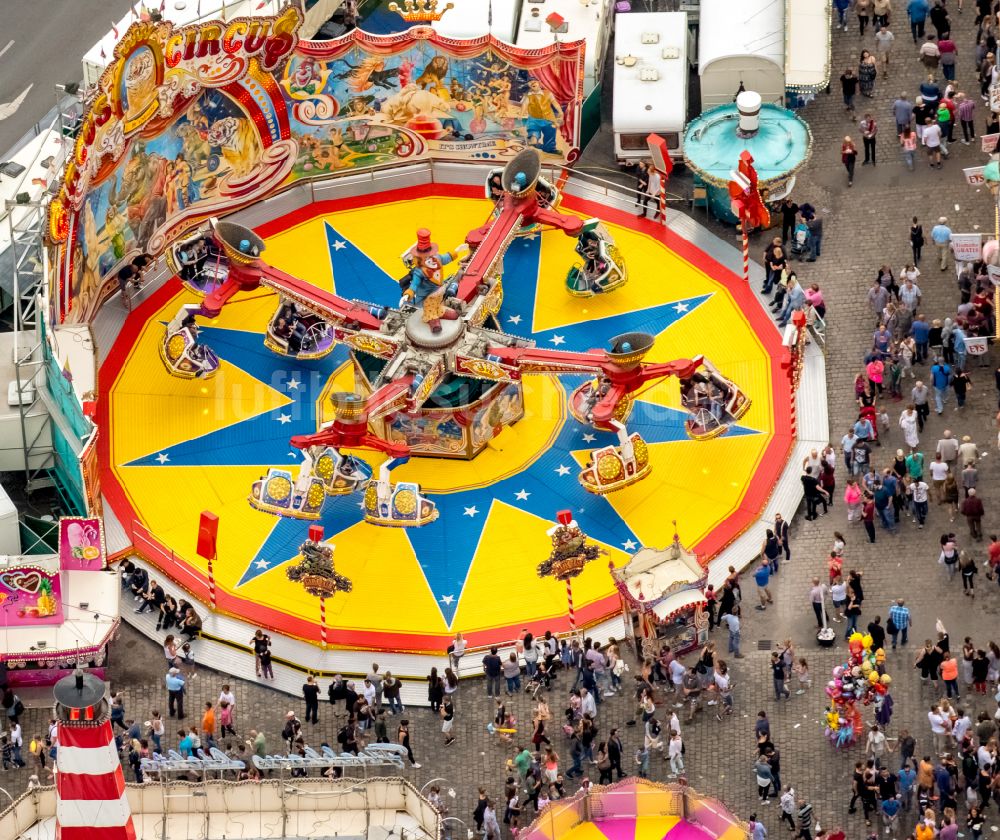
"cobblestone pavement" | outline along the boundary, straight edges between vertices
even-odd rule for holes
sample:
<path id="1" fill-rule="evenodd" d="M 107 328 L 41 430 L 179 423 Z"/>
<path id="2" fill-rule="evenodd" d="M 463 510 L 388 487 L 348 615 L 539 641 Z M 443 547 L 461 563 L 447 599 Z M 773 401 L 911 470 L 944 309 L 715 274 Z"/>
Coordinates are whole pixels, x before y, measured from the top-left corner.
<path id="1" fill-rule="evenodd" d="M 920 531 L 906 521 L 896 537 L 879 530 L 876 544 L 869 546 L 859 528 L 848 528 L 839 496 L 829 515 L 809 524 L 798 516 L 793 526 L 793 555 L 773 585 L 777 604 L 763 613 L 749 611 L 744 628 L 745 659 L 734 663 L 735 715 L 719 724 L 706 712 L 684 729 L 688 779 L 700 791 L 719 797 L 744 818 L 756 809 L 773 834 L 779 831 L 777 805 L 757 807 L 752 770 L 754 718 L 758 710 L 767 710 L 782 758 L 782 778 L 813 803 L 823 826 L 844 825 L 851 837 L 863 837 L 863 818 L 847 814 L 851 768 L 862 748 L 835 753 L 824 738 L 820 722 L 825 680 L 844 652 L 843 641 L 831 652 L 814 645 L 814 617 L 807 603 L 810 577 L 825 573 L 825 560 L 836 528 L 848 535 L 844 567 L 863 571 L 866 597 L 861 624 L 886 611 L 891 598 L 906 597 L 916 622 L 910 647 L 888 655 L 896 708 L 889 735 L 906 726 L 918 737 L 918 756 L 931 747 L 926 715 L 932 692 L 922 689 L 912 666 L 915 643 L 932 635 L 937 617 L 946 624 L 956 649 L 967 634 L 983 647 L 996 631 L 1000 592 L 979 575 L 980 590 L 974 602 L 962 595 L 959 581 L 946 582 L 937 562 L 937 535 L 951 525 L 942 509 L 932 509 L 927 529 Z M 913 174 L 904 169 L 893 138 L 890 102 L 903 89 L 913 95 L 923 75 L 904 20 L 893 28 L 897 38 L 890 78 L 879 77 L 873 101 L 859 96 L 858 119 L 870 104 L 880 123 L 877 168 L 859 166 L 850 190 L 839 157 L 839 141 L 850 132 L 861 146 L 856 125 L 845 116 L 836 79 L 848 64 L 856 66 L 859 49 L 874 47 L 870 30 L 862 40 L 853 17 L 850 32 L 834 31 L 834 94 L 821 96 L 803 112 L 814 132 L 813 162 L 799 177 L 795 198 L 818 206 L 826 219 L 822 258 L 797 267 L 801 281 L 821 283 L 829 306 L 828 384 L 831 397 L 831 437 L 837 442 L 854 418 L 851 388 L 861 355 L 870 340 L 871 319 L 863 296 L 881 262 L 898 268 L 909 260 L 908 226 L 911 215 L 920 215 L 927 233 L 938 215 L 947 215 L 954 232 L 988 231 L 993 224 L 989 194 L 966 185 L 960 168 L 984 162 L 978 147 L 953 144 L 951 157 L 939 172 L 921 161 Z M 418 785 L 441 776 L 457 793 L 451 813 L 469 822 L 476 785 L 502 797 L 503 763 L 514 746 L 495 743 L 484 729 L 493 712 L 480 680 L 463 683 L 457 695 L 456 744 L 445 748 L 437 719 L 426 708 L 412 711 L 414 750 L 423 768 L 406 771 Z M 974 389 L 965 410 L 956 412 L 952 401 L 942 417 L 931 416 L 922 443 L 930 453 L 945 427 L 973 437 L 987 453 L 980 466 L 980 484 L 987 509 L 985 531 L 1000 527 L 1000 514 L 994 500 L 1000 492 L 1000 456 L 994 448 L 994 390 L 989 368 L 972 370 Z M 125 694 L 127 715 L 145 721 L 151 707 L 166 708 L 158 648 L 125 627 L 112 655 L 111 686 Z M 241 739 L 252 725 L 264 728 L 270 750 L 277 750 L 285 711 L 295 709 L 302 718 L 304 707 L 255 684 L 236 683 L 238 729 Z M 786 637 L 795 640 L 810 663 L 815 683 L 809 693 L 778 703 L 772 697 L 767 651 Z M 951 315 L 958 300 L 952 271 L 941 273 L 928 255 L 922 263 L 923 310 L 931 317 Z M 985 114 L 971 64 L 974 45 L 972 2 L 962 15 L 953 12 L 959 51 L 959 84 L 977 101 L 977 130 Z M 624 724 L 632 715 L 632 701 L 617 696 L 602 704 L 598 717 L 602 737 L 617 726 L 625 741 L 627 762 L 641 738 L 641 730 Z M 190 684 L 188 703 L 192 716 L 206 699 L 216 700 L 223 677 L 204 668 Z M 338 724 L 324 703 L 319 725 L 304 727 L 309 743 L 333 742 Z M 530 706 L 523 694 L 511 702 L 520 723 L 517 744 L 530 737 Z M 902 438 L 894 425 L 875 463 L 885 467 Z M 27 771 L 3 773 L 2 784 L 14 793 L 26 785 Z M 44 711 L 28 711 L 24 736 L 43 731 Z M 997 708 L 990 698 L 976 698 L 966 706 L 972 715 Z M 552 708 L 558 716 L 566 693 L 563 677 L 552 694 Z M 654 758 L 652 777 L 665 779 L 666 763 Z M 567 749 L 560 734 L 553 739 L 568 767 Z M 888 403 L 893 425 L 902 406 Z M 168 727 L 168 746 L 176 745 L 175 727 Z M 910 828 L 913 817 L 905 816 L 898 836 Z M 964 538 L 964 522 L 953 527 Z M 972 544 L 978 556 L 984 544 Z"/>

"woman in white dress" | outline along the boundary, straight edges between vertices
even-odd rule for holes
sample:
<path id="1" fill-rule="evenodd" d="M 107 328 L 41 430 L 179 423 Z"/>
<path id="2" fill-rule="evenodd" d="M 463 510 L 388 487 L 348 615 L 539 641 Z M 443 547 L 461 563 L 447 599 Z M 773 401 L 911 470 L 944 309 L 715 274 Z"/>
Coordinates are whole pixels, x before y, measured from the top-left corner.
<path id="1" fill-rule="evenodd" d="M 899 421 L 899 426 L 903 432 L 905 442 L 912 450 L 916 450 L 919 445 L 918 426 L 918 416 L 915 410 L 915 406 L 911 403 L 901 414 Z"/>

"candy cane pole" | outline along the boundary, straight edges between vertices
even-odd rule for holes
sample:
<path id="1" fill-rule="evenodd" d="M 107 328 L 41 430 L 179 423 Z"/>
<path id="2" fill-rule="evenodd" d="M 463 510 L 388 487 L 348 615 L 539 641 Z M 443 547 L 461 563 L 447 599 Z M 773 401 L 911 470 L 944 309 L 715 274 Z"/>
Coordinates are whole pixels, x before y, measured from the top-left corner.
<path id="1" fill-rule="evenodd" d="M 749 245 L 747 220 L 744 216 L 741 221 L 742 242 L 743 256 L 743 273 L 744 281 L 749 284 Z"/>
<path id="2" fill-rule="evenodd" d="M 210 603 L 213 610 L 216 608 L 216 590 L 214 574 L 213 557 L 208 557 L 208 563 L 207 570 L 209 589 Z"/>
<path id="3" fill-rule="evenodd" d="M 568 607 L 568 612 L 570 623 L 571 635 L 576 636 L 576 623 L 571 581 L 568 577 L 565 582 L 566 584 Z"/>
<path id="4" fill-rule="evenodd" d="M 320 608 L 321 630 L 321 645 L 324 650 L 327 648 L 327 632 L 326 619 L 325 596 L 320 596 Z"/>

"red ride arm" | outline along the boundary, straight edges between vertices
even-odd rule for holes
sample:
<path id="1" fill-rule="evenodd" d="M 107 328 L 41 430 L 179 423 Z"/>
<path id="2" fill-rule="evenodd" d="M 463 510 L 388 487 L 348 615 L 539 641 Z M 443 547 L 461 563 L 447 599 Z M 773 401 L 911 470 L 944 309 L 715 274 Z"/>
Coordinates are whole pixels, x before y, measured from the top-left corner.
<path id="1" fill-rule="evenodd" d="M 328 320 L 339 322 L 352 321 L 357 322 L 362 329 L 379 330 L 383 322 L 370 313 L 368 308 L 354 303 L 331 292 L 324 291 L 307 282 L 286 273 L 272 266 L 263 265 L 261 282 L 294 302 L 302 302 L 304 306 L 314 310 Z"/>

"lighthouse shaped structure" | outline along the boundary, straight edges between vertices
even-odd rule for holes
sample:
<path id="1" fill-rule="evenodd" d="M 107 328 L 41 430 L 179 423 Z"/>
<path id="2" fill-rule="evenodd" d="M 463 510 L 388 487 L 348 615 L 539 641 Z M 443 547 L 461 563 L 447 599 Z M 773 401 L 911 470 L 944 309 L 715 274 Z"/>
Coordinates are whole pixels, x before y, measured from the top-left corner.
<path id="1" fill-rule="evenodd" d="M 56 763 L 57 808 L 56 817 L 56 840 L 135 840 L 136 835 L 125 789 L 124 775 L 115 747 L 103 680 L 77 669 L 74 673 L 60 680 L 54 687 L 58 740 Z"/>

